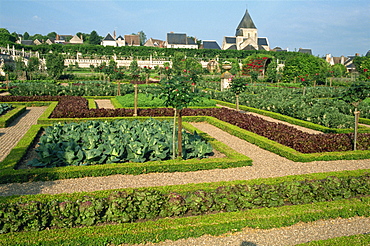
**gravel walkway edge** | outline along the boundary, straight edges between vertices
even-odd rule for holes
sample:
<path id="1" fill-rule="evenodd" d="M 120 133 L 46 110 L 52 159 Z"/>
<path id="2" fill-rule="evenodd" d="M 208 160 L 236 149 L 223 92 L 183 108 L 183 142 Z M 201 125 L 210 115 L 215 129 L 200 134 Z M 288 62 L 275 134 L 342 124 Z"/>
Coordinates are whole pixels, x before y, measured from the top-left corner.
<path id="1" fill-rule="evenodd" d="M 313 241 L 322 240 L 339 237 L 363 234 L 368 234 L 370 231 L 370 218 L 366 217 L 354 217 L 350 218 L 341 218 L 315 221 L 306 223 L 300 222 L 291 226 L 271 229 L 264 229 L 244 228 L 241 232 L 227 233 L 218 236 L 204 235 L 197 238 L 188 238 L 175 241 L 168 240 L 158 243 L 134 244 L 131 246 L 155 246 L 202 246 L 200 245 L 214 246 L 281 246 L 295 245 Z M 121 246 L 128 245 L 130 244 L 124 244 Z"/>

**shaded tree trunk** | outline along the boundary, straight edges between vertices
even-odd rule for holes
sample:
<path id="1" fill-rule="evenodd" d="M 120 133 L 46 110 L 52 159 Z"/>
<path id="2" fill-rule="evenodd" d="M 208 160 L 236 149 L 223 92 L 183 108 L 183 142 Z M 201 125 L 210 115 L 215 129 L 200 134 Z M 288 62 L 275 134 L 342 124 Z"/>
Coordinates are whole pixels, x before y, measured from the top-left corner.
<path id="1" fill-rule="evenodd" d="M 180 109 L 178 113 L 178 157 L 182 158 L 182 110 Z"/>

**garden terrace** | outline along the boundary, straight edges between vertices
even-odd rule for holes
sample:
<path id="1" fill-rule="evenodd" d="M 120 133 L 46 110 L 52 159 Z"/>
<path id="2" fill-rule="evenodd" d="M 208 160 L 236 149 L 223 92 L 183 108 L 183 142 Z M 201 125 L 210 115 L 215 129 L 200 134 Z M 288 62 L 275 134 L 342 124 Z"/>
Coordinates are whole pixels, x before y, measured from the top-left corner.
<path id="1" fill-rule="evenodd" d="M 183 110 L 183 116 L 211 116 L 246 130 L 250 131 L 303 153 L 333 152 L 344 151 L 351 151 L 353 145 L 351 140 L 354 137 L 350 134 L 313 134 L 305 133 L 294 128 L 283 124 L 278 124 L 266 121 L 259 117 L 240 113 L 229 109 L 223 108 L 193 109 L 188 108 Z M 88 109 L 86 99 L 72 97 L 70 98 L 63 98 L 50 116 L 52 118 L 84 118 L 107 117 L 129 117 L 133 115 L 134 109 Z M 154 117 L 173 116 L 174 111 L 170 108 L 159 108 L 155 109 L 138 109 L 138 116 L 145 117 Z M 360 133 L 358 141 L 358 150 L 368 150 L 370 146 L 370 133 Z"/>
<path id="2" fill-rule="evenodd" d="M 301 153 L 314 153 L 335 152 L 352 151 L 352 134 L 348 133 L 334 134 L 312 134 L 306 133 L 289 126 L 266 121 L 259 117 L 245 114 L 232 110 L 224 108 L 217 108 L 195 109 L 188 108 L 183 110 L 183 116 L 192 116 L 196 117 L 209 116 L 214 117 L 218 119 L 276 142 L 293 149 Z M 133 114 L 133 109 L 89 109 L 87 99 L 80 97 L 65 96 L 51 97 L 24 97 L 2 96 L 0 101 L 9 101 L 16 100 L 20 101 L 45 100 L 49 101 L 53 99 L 59 101 L 54 110 L 52 106 L 49 111 L 51 120 L 47 119 L 49 115 L 39 120 L 42 124 L 60 121 L 65 121 L 66 118 L 86 118 L 131 117 Z M 158 108 L 154 109 L 138 109 L 138 117 L 168 117 L 173 116 L 174 111 L 170 108 Z M 368 157 L 366 153 L 369 151 L 370 141 L 370 133 L 360 133 L 358 140 L 358 150 L 364 150 L 364 158 Z"/>
<path id="3" fill-rule="evenodd" d="M 174 240 L 190 237 L 198 237 L 204 234 L 219 235 L 223 233 L 239 230 L 245 227 L 272 228 L 291 225 L 299 222 L 341 217 L 345 218 L 357 216 L 369 216 L 369 201 L 368 196 L 349 199 L 342 199 L 349 196 L 349 187 L 357 192 L 362 190 L 368 192 L 369 188 L 357 182 L 362 178 L 369 178 L 365 170 L 303 175 L 269 179 L 199 184 L 190 184 L 179 186 L 153 187 L 136 190 L 126 189 L 68 194 L 5 197 L 0 203 L 15 206 L 20 213 L 14 217 L 10 210 L 5 211 L 17 222 L 17 227 L 10 227 L 14 230 L 32 230 L 27 232 L 19 232 L 7 233 L 0 236 L 0 242 L 5 245 L 49 243 L 54 244 L 71 244 L 82 243 L 87 245 L 111 243 L 112 244 L 157 242 L 169 239 Z M 96 209 L 106 197 L 115 198 L 111 201 L 118 201 L 120 197 L 114 194 L 134 194 L 144 202 L 134 204 L 141 210 L 136 214 L 128 214 L 121 217 L 117 214 L 111 214 L 117 222 L 127 217 L 132 218 L 148 214 L 148 218 L 143 219 L 138 223 L 126 223 L 95 226 L 85 226 L 93 223 L 99 223 L 98 215 L 105 209 Z M 264 196 L 258 197 L 248 205 L 262 207 L 259 209 L 231 212 L 235 204 L 222 202 L 236 195 L 235 189 L 240 187 L 257 187 L 257 193 L 263 191 Z M 144 221 L 159 211 L 156 205 L 162 201 L 161 194 L 172 203 L 171 207 L 163 206 L 171 209 L 172 213 L 185 212 L 207 212 L 207 206 L 212 210 L 220 205 L 217 200 L 222 201 L 221 213 L 210 214 L 180 218 L 163 218 L 153 221 Z M 46 224 L 44 213 L 50 211 L 53 215 L 58 214 L 64 205 L 72 216 L 66 216 L 58 221 L 53 219 L 53 223 L 62 224 L 63 229 L 49 228 L 45 231 L 37 232 L 31 231 L 45 228 Z M 317 199 L 322 196 L 328 197 L 328 201 L 305 204 L 306 194 L 300 190 L 307 191 L 307 187 L 316 187 L 317 181 L 329 181 L 326 185 L 320 188 Z M 287 186 L 290 193 L 286 193 L 290 200 L 303 205 L 276 207 L 269 203 L 276 198 L 276 192 L 282 195 L 278 187 Z M 198 116 L 198 120 L 207 120 L 223 128 L 228 127 L 238 134 L 248 134 L 239 128 L 210 117 L 202 117 Z M 176 205 L 178 200 L 183 201 L 183 197 L 187 197 L 187 202 L 194 205 L 190 211 Z M 68 178 L 67 173 L 74 170 L 70 169 L 64 171 L 60 169 L 53 174 L 62 178 Z M 74 221 L 83 224 L 84 226 L 67 229 Z M 41 173 L 25 173 L 21 175 L 29 175 L 34 178 Z M 195 176 L 207 176 L 202 172 L 198 172 Z M 53 209 L 45 208 L 49 204 L 54 205 Z M 176 180 L 180 180 L 185 175 L 181 174 Z M 282 197 L 275 201 L 280 205 Z M 77 119 L 58 119 L 72 121 Z M 117 168 L 115 165 L 108 173 Z M 198 206 L 199 200 L 204 206 Z M 8 225 L 2 229 L 9 230 Z M 221 150 L 228 147 L 222 145 Z M 185 160 L 181 165 L 187 165 Z M 148 202 L 154 206 L 147 206 Z M 356 188 L 356 183 L 361 186 Z M 54 200 L 54 204 L 49 203 Z M 78 210 L 78 214 L 73 213 Z"/>

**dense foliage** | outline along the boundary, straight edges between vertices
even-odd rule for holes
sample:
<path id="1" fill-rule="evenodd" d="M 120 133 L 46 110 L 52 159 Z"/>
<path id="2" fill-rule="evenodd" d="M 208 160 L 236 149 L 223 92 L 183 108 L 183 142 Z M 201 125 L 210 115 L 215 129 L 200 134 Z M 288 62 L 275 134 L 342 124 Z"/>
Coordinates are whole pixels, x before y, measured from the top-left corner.
<path id="1" fill-rule="evenodd" d="M 74 123 L 64 124 L 58 123 L 45 129 L 45 133 L 41 137 L 36 150 L 39 158 L 31 160 L 27 165 L 37 167 L 54 167 L 74 165 L 74 166 L 85 165 L 117 163 L 128 162 L 139 162 L 163 160 L 171 159 L 173 151 L 171 143 L 172 135 L 172 125 L 167 121 L 161 121 L 150 119 L 143 122 L 139 121 L 118 120 L 109 122 L 91 121 L 83 123 Z M 203 158 L 212 153 L 212 147 L 203 140 L 196 134 L 191 134 L 183 131 L 183 159 L 196 158 Z"/>
<path id="2" fill-rule="evenodd" d="M 65 86 L 52 83 L 36 82 L 11 83 L 12 87 L 9 91 L 11 95 L 18 96 L 60 96 L 64 95 L 75 96 L 113 96 L 117 95 L 117 84 L 107 82 L 97 81 L 92 81 L 90 82 L 78 82 L 71 84 Z M 129 84 L 120 84 L 120 88 L 121 94 L 132 93 L 133 91 L 133 85 Z"/>
<path id="3" fill-rule="evenodd" d="M 165 107 L 165 105 L 164 100 L 159 98 L 152 94 L 138 94 L 138 106 L 141 107 Z M 134 107 L 134 94 L 127 94 L 123 96 L 118 96 L 116 97 L 118 101 L 122 106 L 123 107 Z M 188 106 L 212 107 L 216 106 L 215 100 L 211 100 L 206 98 L 202 98 L 202 100 L 198 102 L 188 104 L 190 105 Z"/>
<path id="4" fill-rule="evenodd" d="M 239 103 L 247 106 L 270 111 L 278 113 L 332 128 L 349 128 L 353 127 L 353 116 L 354 108 L 350 105 L 340 99 L 346 90 L 345 88 L 310 87 L 306 89 L 305 96 L 302 88 L 282 88 L 254 86 L 248 86 L 245 93 L 240 94 Z M 231 91 L 218 92 L 210 91 L 212 98 L 228 102 L 235 103 L 233 92 Z M 362 118 L 370 118 L 370 106 L 367 102 L 363 102 L 358 105 Z"/>
<path id="5" fill-rule="evenodd" d="M 68 228 L 95 225 L 101 223 L 121 223 L 134 222 L 140 220 L 151 220 L 163 217 L 185 216 L 200 215 L 209 213 L 238 211 L 243 210 L 267 207 L 280 207 L 286 205 L 306 204 L 317 202 L 331 201 L 369 195 L 370 187 L 369 174 L 356 177 L 330 177 L 320 180 L 290 181 L 274 184 L 266 184 L 254 185 L 242 184 L 230 186 L 221 186 L 215 189 L 190 191 L 180 194 L 174 192 L 170 193 L 156 190 L 135 190 L 131 192 L 125 191 L 115 191 L 104 197 L 97 197 L 92 195 L 77 199 L 70 198 L 61 200 L 55 199 L 51 200 L 4 203 L 0 203 L 0 233 L 5 233 L 21 231 L 39 231 L 51 228 Z"/>

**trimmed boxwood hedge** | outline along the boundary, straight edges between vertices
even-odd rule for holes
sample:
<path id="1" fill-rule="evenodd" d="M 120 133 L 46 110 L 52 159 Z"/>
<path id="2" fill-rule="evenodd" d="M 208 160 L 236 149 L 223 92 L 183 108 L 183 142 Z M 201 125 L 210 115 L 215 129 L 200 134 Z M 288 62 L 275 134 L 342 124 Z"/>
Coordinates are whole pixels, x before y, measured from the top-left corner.
<path id="1" fill-rule="evenodd" d="M 330 176 L 320 180 L 296 180 L 266 184 L 262 183 L 256 184 L 235 184 L 231 182 L 225 185 L 214 188 L 191 190 L 179 192 L 175 189 L 166 193 L 157 188 L 126 189 L 111 192 L 106 196 L 98 196 L 104 192 L 93 192 L 82 195 L 51 195 L 21 196 L 17 198 L 3 198 L 0 204 L 0 233 L 4 233 L 20 231 L 37 231 L 49 228 L 69 228 L 79 226 L 89 226 L 101 223 L 109 223 L 113 222 L 120 223 L 134 222 L 138 220 L 151 220 L 166 217 L 190 216 L 210 213 L 229 212 L 267 207 L 280 207 L 286 205 L 295 205 L 338 200 L 370 195 L 370 173 L 364 173 L 358 176 L 342 175 L 338 177 Z"/>
<path id="2" fill-rule="evenodd" d="M 26 107 L 22 105 L 17 105 L 12 103 L 12 105 L 14 108 L 4 114 L 5 115 L 0 116 L 0 128 L 4 128 L 8 126 L 20 115 L 24 112 L 26 111 Z"/>
<path id="3" fill-rule="evenodd" d="M 5 245 L 82 245 L 91 246 L 129 244 L 149 243 L 148 242 L 156 243 L 167 240 L 178 240 L 183 238 L 198 237 L 205 235 L 219 236 L 225 233 L 240 231 L 246 227 L 264 229 L 276 228 L 290 226 L 299 222 L 311 222 L 319 220 L 342 218 L 348 218 L 358 216 L 370 216 L 370 212 L 369 208 L 370 200 L 369 196 L 359 199 L 356 198 L 352 199 L 301 205 L 288 206 L 275 208 L 266 208 L 256 209 L 238 212 L 229 212 L 205 215 L 180 218 L 166 218 L 153 221 L 148 221 L 137 223 L 129 223 L 115 224 L 100 226 L 89 226 L 77 228 L 73 228 L 53 229 L 41 231 L 17 232 L 4 234 L 0 234 L 0 244 Z"/>

